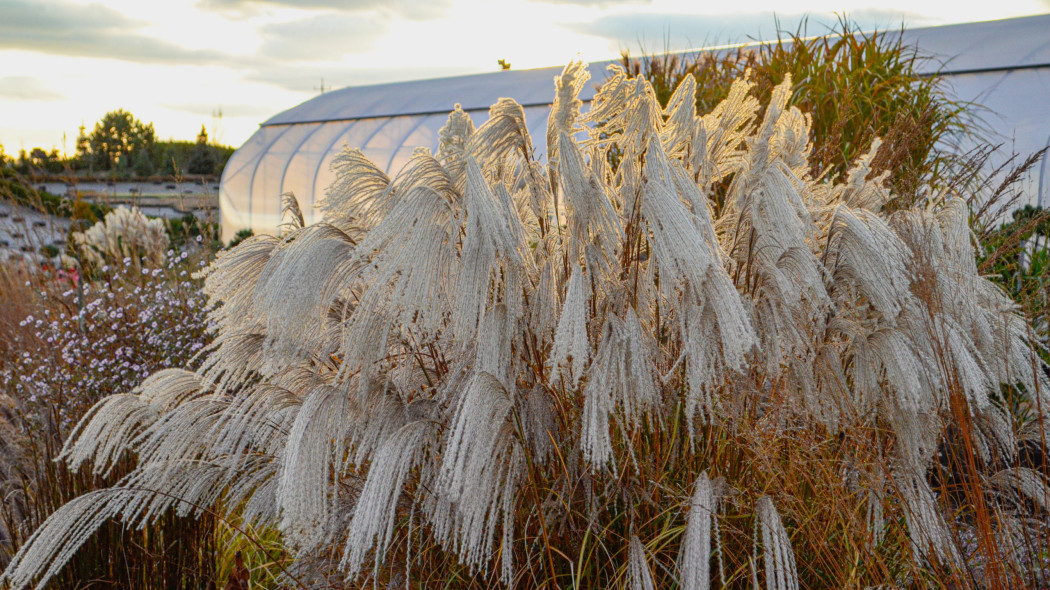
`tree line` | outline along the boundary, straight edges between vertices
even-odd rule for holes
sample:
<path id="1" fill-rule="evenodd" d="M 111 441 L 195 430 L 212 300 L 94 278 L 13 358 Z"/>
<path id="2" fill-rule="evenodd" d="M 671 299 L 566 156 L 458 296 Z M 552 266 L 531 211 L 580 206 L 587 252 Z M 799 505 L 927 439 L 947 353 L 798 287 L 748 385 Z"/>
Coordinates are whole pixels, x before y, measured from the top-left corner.
<path id="1" fill-rule="evenodd" d="M 183 175 L 220 176 L 234 148 L 211 143 L 203 124 L 195 141 L 158 141 L 153 124 L 140 121 L 128 111 L 118 109 L 105 114 L 89 133 L 85 125 L 80 126 L 73 154 L 65 158 L 57 149 L 46 150 L 39 147 L 20 150 L 17 156 L 7 155 L 0 144 L 0 168 L 9 168 L 27 176 L 41 176 L 71 174 L 79 176 L 124 179 Z"/>

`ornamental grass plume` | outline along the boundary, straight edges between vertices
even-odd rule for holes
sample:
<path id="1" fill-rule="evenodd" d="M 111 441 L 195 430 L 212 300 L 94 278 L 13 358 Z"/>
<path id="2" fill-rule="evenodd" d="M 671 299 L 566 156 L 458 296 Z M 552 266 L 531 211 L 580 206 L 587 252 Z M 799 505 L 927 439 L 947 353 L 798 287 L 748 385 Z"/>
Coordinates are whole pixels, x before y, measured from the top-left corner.
<path id="1" fill-rule="evenodd" d="M 479 128 L 459 108 L 451 114 L 436 155 L 421 148 L 392 180 L 354 149 L 339 157 L 321 223 L 304 227 L 292 200 L 283 236 L 255 236 L 220 256 L 204 273 L 216 335 L 195 373 L 176 368 L 157 373 L 129 395 L 98 404 L 65 446 L 68 460 L 100 473 L 121 453 L 135 453 L 139 466 L 117 485 L 70 503 L 42 525 L 2 575 L 15 588 L 42 586 L 105 517 L 139 527 L 169 510 L 196 515 L 219 500 L 256 528 L 277 527 L 294 562 L 284 572 L 286 584 L 301 587 L 558 587 L 703 588 L 750 584 L 770 588 L 898 586 L 991 587 L 1045 583 L 1047 467 L 1020 464 L 1019 440 L 1044 440 L 1050 385 L 1023 318 L 1009 298 L 978 272 L 967 206 L 957 195 L 934 194 L 921 204 L 886 214 L 886 174 L 870 174 L 874 144 L 840 184 L 814 178 L 810 170 L 810 118 L 789 104 L 792 80 L 784 78 L 761 109 L 749 78 L 739 79 L 712 113 L 696 113 L 692 78 L 661 108 L 649 83 L 613 66 L 585 116 L 576 97 L 587 70 L 574 62 L 556 79 L 546 162 L 536 159 L 520 105 L 502 98 Z"/>
<path id="2" fill-rule="evenodd" d="M 151 219 L 136 208 L 129 208 L 121 206 L 107 213 L 104 219 L 96 223 L 82 232 L 74 232 L 71 236 L 79 254 L 94 266 L 100 267 L 108 263 L 118 262 L 126 258 L 131 258 L 139 269 L 144 262 L 147 266 L 158 267 L 165 264 L 165 252 L 169 246 L 169 240 L 163 219 L 156 218 Z"/>

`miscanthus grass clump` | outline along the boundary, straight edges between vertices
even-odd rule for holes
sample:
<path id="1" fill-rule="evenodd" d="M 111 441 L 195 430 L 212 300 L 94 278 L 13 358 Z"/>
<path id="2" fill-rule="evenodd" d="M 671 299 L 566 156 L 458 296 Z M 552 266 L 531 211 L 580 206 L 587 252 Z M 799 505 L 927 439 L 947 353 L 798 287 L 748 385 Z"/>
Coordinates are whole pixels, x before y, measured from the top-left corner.
<path id="1" fill-rule="evenodd" d="M 123 453 L 135 453 L 139 466 L 116 486 L 76 498 L 41 526 L 2 578 L 16 588 L 45 583 L 101 523 L 113 518 L 138 527 L 166 513 L 202 514 L 219 502 L 258 527 L 277 527 L 294 562 L 283 574 L 296 587 L 627 587 L 631 588 L 945 586 L 955 587 L 1045 583 L 1047 473 L 1019 449 L 1043 449 L 1049 385 L 1023 318 L 999 288 L 977 272 L 967 204 L 957 194 L 929 194 L 923 205 L 883 214 L 892 193 L 870 167 L 876 143 L 839 185 L 812 178 L 809 163 L 810 118 L 789 104 L 790 78 L 777 87 L 762 114 L 745 77 L 711 113 L 696 113 L 694 78 L 686 78 L 663 109 L 648 83 L 613 67 L 585 116 L 578 111 L 587 70 L 572 63 L 556 81 L 544 162 L 536 160 L 520 105 L 502 98 L 479 128 L 458 108 L 448 119 L 437 154 L 421 149 L 393 180 L 354 149 L 340 156 L 320 224 L 304 227 L 295 198 L 287 198 L 284 235 L 254 237 L 219 257 L 205 272 L 216 336 L 197 369 L 157 372 L 134 392 L 105 399 L 81 422 L 62 453 L 71 466 L 101 471 Z"/>
<path id="2" fill-rule="evenodd" d="M 94 266 L 102 266 L 109 260 L 127 260 L 133 262 L 136 268 L 141 268 L 142 262 L 155 267 L 165 265 L 165 253 L 169 245 L 169 239 L 163 219 L 146 217 L 138 208 L 129 209 L 123 206 L 107 213 L 104 219 L 96 223 L 82 232 L 74 232 L 71 236 L 80 257 Z"/>

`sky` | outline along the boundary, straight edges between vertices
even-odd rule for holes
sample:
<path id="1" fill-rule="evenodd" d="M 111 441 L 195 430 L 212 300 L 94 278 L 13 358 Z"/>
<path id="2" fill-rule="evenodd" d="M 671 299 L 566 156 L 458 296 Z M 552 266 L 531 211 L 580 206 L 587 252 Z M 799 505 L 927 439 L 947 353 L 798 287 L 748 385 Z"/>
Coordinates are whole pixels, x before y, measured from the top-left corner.
<path id="1" fill-rule="evenodd" d="M 0 144 L 9 156 L 36 146 L 72 153 L 79 126 L 90 128 L 107 112 L 123 107 L 144 122 L 153 122 L 159 139 L 193 140 L 203 125 L 214 142 L 241 146 L 264 120 L 327 89 L 498 70 L 502 58 L 518 69 L 558 65 L 578 57 L 591 62 L 614 58 L 624 49 L 637 52 L 701 47 L 775 37 L 778 27 L 794 31 L 805 17 L 810 34 L 821 33 L 843 13 L 863 29 L 916 27 L 1033 15 L 1050 11 L 1050 0 L 999 0 L 992 2 L 921 0 L 882 0 L 876 9 L 870 0 L 751 0 L 747 3 L 694 0 L 114 0 L 99 2 L 74 0 L 0 0 Z"/>

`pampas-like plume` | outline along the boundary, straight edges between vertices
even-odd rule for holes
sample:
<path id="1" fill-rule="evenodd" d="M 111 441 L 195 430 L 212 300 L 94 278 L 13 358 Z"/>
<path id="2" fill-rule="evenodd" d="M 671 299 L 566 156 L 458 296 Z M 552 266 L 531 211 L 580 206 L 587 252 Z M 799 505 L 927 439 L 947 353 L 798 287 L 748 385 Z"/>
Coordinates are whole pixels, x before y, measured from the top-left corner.
<path id="1" fill-rule="evenodd" d="M 377 568 L 383 562 L 384 554 L 391 541 L 397 512 L 396 504 L 409 471 L 419 464 L 428 445 L 432 444 L 434 424 L 427 421 L 416 421 L 405 425 L 383 443 L 375 456 L 375 468 L 371 469 L 358 501 L 350 525 L 342 564 L 353 576 L 360 570 L 369 551 L 375 546 L 375 563 Z"/>
<path id="2" fill-rule="evenodd" d="M 460 272 L 457 287 L 458 295 L 454 315 L 457 335 L 465 341 L 470 341 L 476 336 L 478 324 L 486 309 L 492 305 L 500 290 L 501 276 L 505 279 L 504 300 L 514 300 L 514 307 L 520 307 L 520 290 L 514 289 L 521 272 L 520 235 L 509 216 L 512 212 L 505 191 L 498 191 L 500 199 L 490 190 L 480 169 L 474 159 L 468 159 L 466 170 L 467 180 L 466 188 L 467 220 L 461 253 Z"/>
<path id="3" fill-rule="evenodd" d="M 138 266 L 143 260 L 157 268 L 165 263 L 165 253 L 169 245 L 169 240 L 163 219 L 150 219 L 137 208 L 118 207 L 106 214 L 103 220 L 96 223 L 83 232 L 72 232 L 72 240 L 82 255 L 94 264 L 101 266 L 107 262 L 118 263 L 125 258 L 130 258 Z"/>
<path id="4" fill-rule="evenodd" d="M 640 323 L 633 309 L 629 309 L 625 321 L 613 315 L 609 315 L 603 334 L 602 341 L 590 370 L 590 375 L 584 390 L 585 398 L 582 421 L 582 445 L 584 459 L 595 466 L 603 466 L 613 457 L 609 434 L 609 420 L 615 408 L 620 408 L 625 423 L 634 425 L 659 402 L 659 391 L 656 385 L 653 366 L 649 357 L 649 346 L 643 334 Z"/>
<path id="5" fill-rule="evenodd" d="M 348 148 L 332 161 L 331 167 L 337 179 L 325 192 L 325 198 L 318 204 L 323 212 L 324 219 L 336 223 L 349 223 L 366 230 L 375 226 L 395 203 L 390 194 L 390 178 L 377 167 L 358 149 Z"/>
<path id="6" fill-rule="evenodd" d="M 594 173 L 586 166 L 577 146 L 567 135 L 563 134 L 559 140 L 559 178 L 569 215 L 570 233 L 569 260 L 575 262 L 585 258 L 590 273 L 606 272 L 616 254 L 616 250 L 623 237 L 623 231 L 613 206 Z"/>
<path id="7" fill-rule="evenodd" d="M 962 562 L 942 514 L 937 506 L 937 501 L 932 490 L 922 473 L 916 473 L 912 470 L 901 469 L 895 475 L 896 488 L 907 506 L 906 515 L 912 550 L 921 555 L 931 555 L 956 566 Z"/>
<path id="8" fill-rule="evenodd" d="M 645 548 L 638 537 L 632 533 L 629 545 L 628 556 L 628 570 L 629 588 L 632 590 L 655 590 L 655 586 L 649 566 Z"/>
<path id="9" fill-rule="evenodd" d="M 589 317 L 588 306 L 590 299 L 590 283 L 580 268 L 576 267 L 572 273 L 554 337 L 553 348 L 549 363 L 552 381 L 557 374 L 563 374 L 563 368 L 567 368 L 572 387 L 576 387 L 590 359 L 591 348 L 587 333 L 587 329 Z"/>
<path id="10" fill-rule="evenodd" d="M 48 582 L 100 526 L 120 513 L 119 493 L 109 489 L 104 489 L 85 494 L 64 505 L 47 519 L 33 534 L 9 563 L 0 580 L 20 588 L 28 587 L 34 579 L 39 578 L 36 590 L 43 590 Z"/>
<path id="11" fill-rule="evenodd" d="M 141 431 L 185 401 L 201 393 L 201 384 L 197 375 L 181 369 L 168 369 L 156 373 L 145 380 L 139 387 L 136 393 L 115 395 L 105 398 L 93 407 L 81 420 L 67 439 L 63 449 L 58 458 L 67 461 L 72 469 L 76 469 L 86 461 L 92 461 L 93 474 L 107 475 L 125 450 L 129 450 Z"/>
<path id="12" fill-rule="evenodd" d="M 566 66 L 561 74 L 554 79 L 555 85 L 555 97 L 548 119 L 546 142 L 548 151 L 547 159 L 552 169 L 556 169 L 558 160 L 557 152 L 559 148 L 561 135 L 573 136 L 579 131 L 584 130 L 577 124 L 579 118 L 582 101 L 577 97 L 590 77 L 585 63 L 578 61 L 573 61 Z M 557 183 L 552 180 L 552 185 Z"/>
<path id="13" fill-rule="evenodd" d="M 683 589 L 709 589 L 712 540 L 717 542 L 722 585 L 740 585 L 746 557 L 731 553 L 747 542 L 736 525 L 719 532 L 709 471 L 725 479 L 738 500 L 775 491 L 786 507 L 783 521 L 770 500 L 724 502 L 727 522 L 755 519 L 754 565 L 761 544 L 767 590 L 829 585 L 841 562 L 820 553 L 828 567 L 797 563 L 784 522 L 793 523 L 792 535 L 810 535 L 814 493 L 833 501 L 869 489 L 869 520 L 844 518 L 837 526 L 861 548 L 871 540 L 911 538 L 910 567 L 964 567 L 945 508 L 958 501 L 926 478 L 938 469 L 937 448 L 956 435 L 958 416 L 967 416 L 976 467 L 967 472 L 1015 540 L 1034 533 L 1047 497 L 1045 472 L 1004 466 L 1020 458 L 1019 445 L 1042 444 L 1036 418 L 1048 416 L 1050 387 L 1024 319 L 1001 289 L 979 274 L 966 202 L 952 197 L 888 214 L 881 207 L 895 197 L 870 172 L 872 152 L 857 162 L 844 185 L 811 178 L 808 116 L 789 106 L 790 82 L 779 84 L 760 122 L 751 82 L 738 80 L 712 113 L 697 114 L 691 77 L 662 109 L 650 84 L 615 67 L 582 117 L 578 97 L 588 70 L 574 62 L 559 77 L 547 131 L 548 161 L 536 161 L 521 105 L 502 98 L 479 129 L 458 106 L 441 132 L 437 155 L 419 149 L 393 180 L 355 149 L 338 156 L 321 223 L 308 226 L 293 199 L 286 200 L 287 225 L 281 237 L 257 236 L 220 255 L 204 274 L 215 338 L 195 371 L 159 372 L 135 392 L 103 399 L 78 425 L 61 458 L 104 474 L 119 457 L 136 457 L 138 466 L 114 487 L 76 499 L 45 522 L 13 560 L 2 578 L 18 589 L 47 582 L 91 532 L 110 517 L 138 527 L 167 511 L 236 510 L 247 523 L 279 530 L 293 571 L 332 568 L 309 575 L 349 587 L 405 581 L 412 586 L 473 575 L 475 585 L 552 585 L 570 563 L 579 586 L 616 582 L 646 590 L 678 574 Z M 883 556 L 873 548 L 841 570 L 864 573 L 841 584 L 882 584 Z M 764 467 L 808 468 L 816 460 L 813 478 L 760 473 Z M 683 496 L 691 497 L 684 527 L 673 525 Z"/>
<path id="14" fill-rule="evenodd" d="M 712 522 L 716 499 L 711 482 L 705 471 L 697 479 L 694 485 L 694 492 L 691 499 L 686 528 L 679 555 L 678 562 L 682 589 L 687 590 L 708 590 L 710 586 L 710 569 Z"/>
<path id="15" fill-rule="evenodd" d="M 332 480 L 329 469 L 344 456 L 345 442 L 345 421 L 348 416 L 349 400 L 347 392 L 339 388 L 323 385 L 308 393 L 297 414 L 288 437 L 281 463 L 280 480 L 276 491 L 278 504 L 282 512 L 282 529 L 293 542 L 306 546 L 317 543 L 323 538 L 318 531 L 326 524 L 331 505 L 338 488 L 338 482 Z"/>
<path id="16" fill-rule="evenodd" d="M 655 136 L 649 143 L 645 161 L 646 181 L 643 196 L 641 211 L 650 228 L 650 241 L 656 261 L 663 276 L 662 286 L 670 299 L 675 288 L 701 290 L 714 261 L 705 238 L 705 232 L 696 217 L 684 205 L 675 186 L 674 174 L 670 162 Z"/>
<path id="17" fill-rule="evenodd" d="M 767 590 L 797 590 L 799 586 L 795 558 L 787 532 L 771 499 L 767 496 L 763 496 L 758 501 L 756 505 L 757 516 L 762 536 L 766 585 Z"/>

